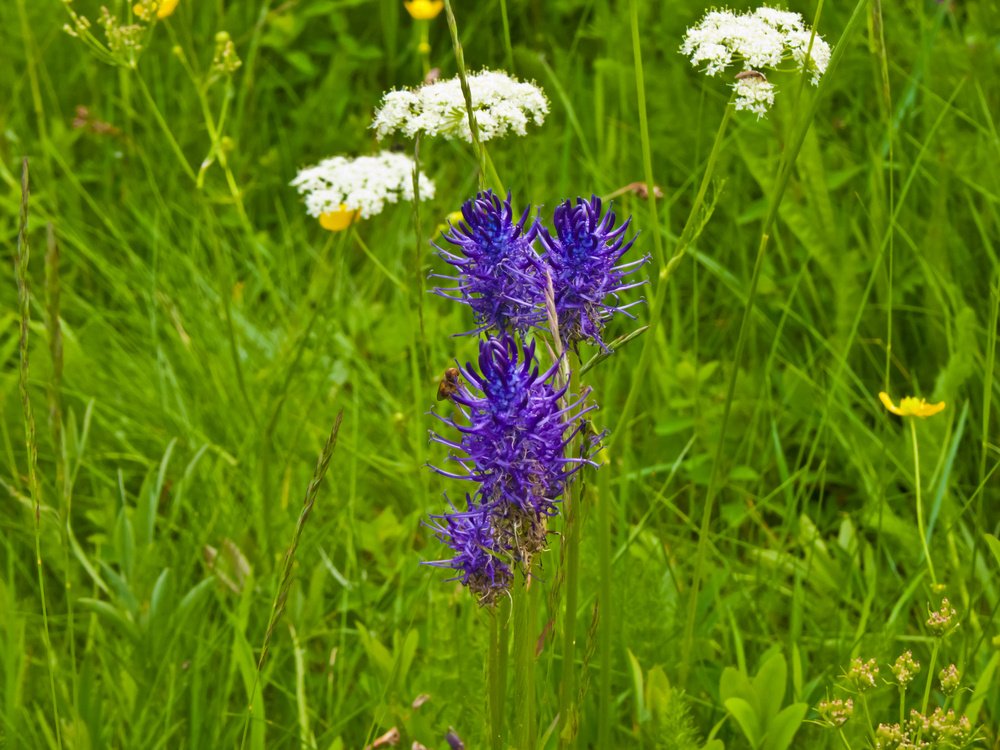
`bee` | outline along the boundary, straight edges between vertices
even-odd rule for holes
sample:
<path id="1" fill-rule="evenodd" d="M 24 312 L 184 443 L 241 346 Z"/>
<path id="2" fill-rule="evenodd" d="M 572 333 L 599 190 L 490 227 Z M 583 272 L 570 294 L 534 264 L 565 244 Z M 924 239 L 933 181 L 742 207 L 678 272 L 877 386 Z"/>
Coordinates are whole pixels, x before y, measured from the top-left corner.
<path id="1" fill-rule="evenodd" d="M 767 82 L 766 76 L 760 72 L 752 70 L 748 70 L 740 73 L 735 76 L 736 80 L 754 79 L 763 82 Z"/>
<path id="2" fill-rule="evenodd" d="M 449 400 L 457 393 L 461 382 L 459 370 L 454 367 L 446 369 L 444 376 L 439 384 L 437 392 L 437 401 Z"/>

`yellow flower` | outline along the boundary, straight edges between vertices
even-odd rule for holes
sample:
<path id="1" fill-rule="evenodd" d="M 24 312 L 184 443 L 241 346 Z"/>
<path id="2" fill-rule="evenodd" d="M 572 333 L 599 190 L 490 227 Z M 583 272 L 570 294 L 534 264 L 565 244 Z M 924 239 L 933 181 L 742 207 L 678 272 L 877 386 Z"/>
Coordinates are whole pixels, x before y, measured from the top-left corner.
<path id="1" fill-rule="evenodd" d="M 406 9 L 413 18 L 419 20 L 427 20 L 435 18 L 441 11 L 444 6 L 443 0 L 406 0 L 404 3 Z"/>
<path id="2" fill-rule="evenodd" d="M 348 228 L 352 222 L 357 222 L 360 218 L 360 213 L 356 210 L 348 210 L 344 204 L 340 204 L 339 210 L 321 214 L 319 220 L 322 227 L 331 231 L 340 231 Z"/>
<path id="3" fill-rule="evenodd" d="M 175 10 L 179 0 L 160 0 L 152 4 L 156 11 L 156 15 L 158 19 L 163 19 L 171 15 Z M 137 3 L 133 10 L 141 18 L 148 20 L 145 16 L 146 10 L 143 3 Z"/>
<path id="4" fill-rule="evenodd" d="M 881 392 L 879 397 L 885 407 L 891 412 L 899 416 L 915 416 L 923 418 L 936 414 L 944 409 L 946 405 L 945 402 L 932 405 L 926 403 L 926 399 L 918 399 L 914 397 L 905 397 L 901 399 L 899 407 L 895 407 L 887 393 Z"/>

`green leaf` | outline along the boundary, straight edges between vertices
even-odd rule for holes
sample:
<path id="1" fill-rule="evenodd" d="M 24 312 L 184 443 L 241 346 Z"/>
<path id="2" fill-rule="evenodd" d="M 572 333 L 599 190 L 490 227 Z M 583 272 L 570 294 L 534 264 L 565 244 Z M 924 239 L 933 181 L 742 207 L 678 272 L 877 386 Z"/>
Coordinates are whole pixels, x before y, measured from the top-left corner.
<path id="1" fill-rule="evenodd" d="M 627 649 L 630 664 L 630 668 L 633 684 L 637 715 L 639 723 L 644 723 L 651 720 L 651 714 L 645 703 L 643 686 L 644 682 L 641 666 L 631 650 Z"/>
<path id="2" fill-rule="evenodd" d="M 655 666 L 648 671 L 645 690 L 645 701 L 653 718 L 658 721 L 668 711 L 671 698 L 671 686 L 668 678 L 660 666 Z"/>
<path id="3" fill-rule="evenodd" d="M 371 635 L 363 624 L 358 622 L 358 632 L 362 645 L 366 652 L 372 665 L 376 667 L 381 674 L 381 678 L 385 683 L 389 680 L 392 674 L 393 666 L 393 658 L 388 649 Z"/>
<path id="4" fill-rule="evenodd" d="M 999 565 L 1000 563 L 1000 541 L 994 535 L 987 533 L 983 533 L 987 543 L 994 555 Z"/>
<path id="5" fill-rule="evenodd" d="M 757 713 L 758 700 L 754 689 L 748 677 L 733 667 L 726 667 L 720 678 L 720 698 L 724 704 L 730 698 L 740 698 L 748 702 Z"/>
<path id="6" fill-rule="evenodd" d="M 403 686 L 412 663 L 419 643 L 419 633 L 416 629 L 412 629 L 408 632 L 403 644 L 397 680 L 399 685 Z"/>
<path id="7" fill-rule="evenodd" d="M 787 676 L 787 664 L 783 655 L 779 653 L 760 666 L 757 674 L 753 680 L 753 688 L 758 700 L 759 716 L 762 726 L 766 730 L 780 709 L 784 699 Z"/>
<path id="8" fill-rule="evenodd" d="M 787 750 L 803 721 L 809 706 L 805 703 L 796 703 L 787 707 L 777 714 L 768 725 L 763 750 Z"/>
<path id="9" fill-rule="evenodd" d="M 964 716 L 971 722 L 973 727 L 975 727 L 980 709 L 991 688 L 993 681 L 993 677 L 1000 659 L 1000 653 L 994 653 L 987 665 L 982 671 L 975 685 L 972 697 L 965 709 Z"/>
<path id="10" fill-rule="evenodd" d="M 759 748 L 762 734 L 758 717 L 750 703 L 741 698 L 730 698 L 723 703 L 727 709 L 734 717 L 753 748 Z"/>

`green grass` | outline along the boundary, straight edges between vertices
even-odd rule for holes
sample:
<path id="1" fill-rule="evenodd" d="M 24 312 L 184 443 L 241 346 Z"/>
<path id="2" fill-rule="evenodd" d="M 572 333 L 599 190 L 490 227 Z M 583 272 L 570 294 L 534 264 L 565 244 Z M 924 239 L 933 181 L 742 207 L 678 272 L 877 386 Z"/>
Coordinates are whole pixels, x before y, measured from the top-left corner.
<path id="1" fill-rule="evenodd" d="M 479 186 L 476 155 L 463 143 L 421 139 L 420 166 L 437 184 L 436 198 L 420 205 L 420 239 L 410 204 L 398 205 L 342 234 L 323 232 L 288 185 L 298 168 L 330 155 L 370 153 L 377 146 L 367 125 L 383 91 L 423 80 L 419 30 L 397 0 L 180 1 L 175 13 L 153 29 L 135 70 L 111 66 L 61 28 L 71 19 L 60 0 L 0 1 L 0 227 L 7 264 L 0 290 L 0 747 L 131 748 L 239 748 L 262 647 L 306 488 L 339 411 L 344 410 L 336 451 L 298 544 L 287 598 L 258 680 L 246 748 L 359 748 L 396 725 L 404 741 L 442 750 L 449 725 L 473 748 L 487 747 L 489 615 L 438 569 L 419 565 L 444 553 L 419 522 L 463 488 L 422 468 L 445 454 L 425 439 L 438 381 L 447 365 L 475 358 L 466 310 L 426 294 L 421 329 L 414 298 L 414 249 L 420 242 L 424 272 L 442 268 L 425 241 Z M 930 659 L 961 669 L 965 688 L 946 706 L 970 712 L 984 747 L 995 747 L 1000 706 L 998 552 L 1000 492 L 995 354 L 1000 286 L 1000 10 L 994 0 L 875 2 L 852 37 L 840 40 L 855 5 L 826 0 L 818 31 L 845 52 L 818 101 L 815 87 L 801 91 L 800 116 L 816 109 L 777 211 L 738 362 L 740 327 L 784 148 L 794 143 L 795 74 L 775 74 L 779 95 L 767 120 L 732 114 L 703 201 L 712 213 L 670 275 L 656 326 L 583 375 L 601 407 L 596 422 L 614 431 L 609 466 L 589 478 L 582 499 L 576 646 L 580 748 L 597 747 L 604 684 L 611 747 L 698 748 L 713 734 L 730 748 L 749 746 L 719 687 L 725 667 L 762 681 L 760 666 L 780 651 L 788 664 L 780 706 L 846 697 L 844 674 L 852 657 L 877 658 L 883 679 L 905 649 L 925 666 L 908 693 L 906 710 L 922 706 Z M 730 95 L 723 80 L 705 78 L 677 53 L 684 30 L 703 14 L 703 4 L 636 1 L 650 158 L 644 161 L 630 3 L 601 0 L 508 1 L 454 4 L 467 68 L 505 67 L 545 88 L 553 108 L 543 127 L 489 145 L 489 158 L 519 207 L 611 192 L 651 175 L 664 192 L 657 214 L 630 192 L 614 200 L 617 213 L 634 217 L 640 251 L 654 255 L 645 295 L 652 304 L 659 272 L 677 249 Z M 19 373 L 20 313 L 15 269 L 22 156 L 31 168 L 29 390 L 37 434 L 40 571 Z M 946 411 L 916 425 L 923 515 L 936 575 L 962 623 L 938 645 L 923 623 L 942 595 L 932 590 L 918 530 L 911 426 L 887 414 L 876 397 L 887 385 L 894 400 L 909 393 L 949 403 Z M 561 560 L 557 541 L 541 562 L 538 629 L 555 620 L 535 665 L 536 733 L 543 737 L 558 713 L 564 616 L 549 607 Z M 871 724 L 899 721 L 898 691 L 879 680 L 842 733 L 805 722 L 791 746 L 866 748 Z M 205 84 L 218 31 L 228 31 L 244 64 L 231 77 Z M 57 247 L 62 365 L 51 354 L 53 263 L 46 264 L 48 221 Z M 457 73 L 444 14 L 430 23 L 431 65 Z M 691 601 L 703 511 L 713 494 L 697 596 Z M 653 304 L 610 326 L 611 339 L 649 322 Z M 118 134 L 71 126 L 79 105 Z M 611 566 L 611 607 L 596 606 L 604 561 Z M 96 24 L 99 2 L 74 0 L 71 7 Z M 684 649 L 689 606 L 695 617 L 691 649 Z M 934 681 L 929 706 L 946 705 Z M 791 5 L 811 20 L 815 3 Z M 634 383 L 646 345 L 646 376 Z"/>

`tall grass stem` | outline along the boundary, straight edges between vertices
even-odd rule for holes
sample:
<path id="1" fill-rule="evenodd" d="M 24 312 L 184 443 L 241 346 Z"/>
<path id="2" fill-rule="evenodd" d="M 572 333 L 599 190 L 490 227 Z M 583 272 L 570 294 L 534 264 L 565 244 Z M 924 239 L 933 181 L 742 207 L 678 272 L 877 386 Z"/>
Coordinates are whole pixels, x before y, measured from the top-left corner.
<path id="1" fill-rule="evenodd" d="M 46 664 L 53 707 L 54 725 L 58 747 L 62 748 L 62 734 L 54 676 L 55 660 L 51 644 L 44 579 L 40 546 L 40 521 L 41 499 L 37 473 L 37 445 L 35 424 L 29 390 L 29 357 L 28 346 L 30 323 L 30 297 L 28 277 L 28 267 L 30 252 L 28 233 L 29 200 L 30 196 L 28 160 L 25 156 L 22 162 L 21 195 L 16 261 L 15 266 L 20 322 L 19 352 L 20 356 L 19 379 L 19 390 L 22 403 L 28 468 L 29 489 L 34 511 L 34 535 L 35 553 L 43 626 L 43 639 L 46 655 Z"/>

